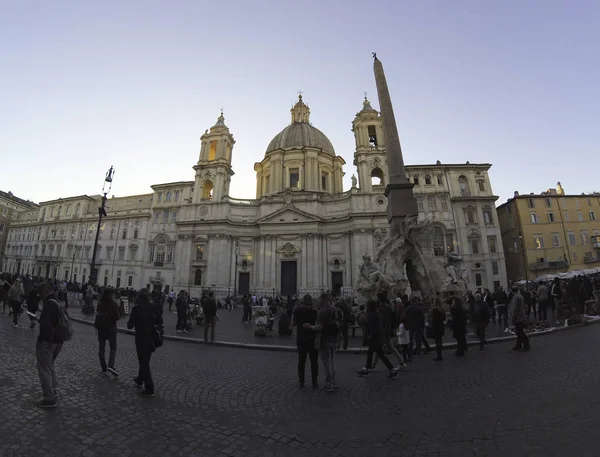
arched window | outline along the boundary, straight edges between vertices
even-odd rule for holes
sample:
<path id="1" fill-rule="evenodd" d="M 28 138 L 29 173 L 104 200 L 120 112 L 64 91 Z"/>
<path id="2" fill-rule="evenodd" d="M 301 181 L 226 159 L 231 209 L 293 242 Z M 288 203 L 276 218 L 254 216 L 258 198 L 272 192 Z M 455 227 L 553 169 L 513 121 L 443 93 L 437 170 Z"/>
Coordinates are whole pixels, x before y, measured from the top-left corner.
<path id="1" fill-rule="evenodd" d="M 425 175 L 425 183 L 426 185 L 430 185 L 432 184 L 431 177 L 430 175 Z"/>
<path id="2" fill-rule="evenodd" d="M 162 237 L 157 239 L 156 244 L 156 262 L 163 262 L 165 261 L 166 249 L 166 240 Z"/>
<path id="3" fill-rule="evenodd" d="M 439 226 L 434 226 L 433 231 L 433 248 L 435 256 L 442 256 L 446 254 L 445 250 L 446 246 L 443 230 Z"/>
<path id="4" fill-rule="evenodd" d="M 201 269 L 196 269 L 194 273 L 194 285 L 196 286 L 200 286 L 202 283 L 202 273 Z"/>
<path id="5" fill-rule="evenodd" d="M 176 191 L 175 194 L 175 201 L 179 201 L 179 191 Z"/>
<path id="6" fill-rule="evenodd" d="M 203 188 L 202 199 L 210 200 L 212 199 L 214 186 L 211 180 L 205 180 Z"/>
<path id="7" fill-rule="evenodd" d="M 382 170 L 380 168 L 376 167 L 371 172 L 371 180 L 372 186 L 376 186 L 383 185 L 384 183 L 384 174 Z"/>
<path id="8" fill-rule="evenodd" d="M 172 196 L 171 192 L 167 192 L 166 195 L 166 201 L 170 201 L 171 199 L 171 194 Z"/>
<path id="9" fill-rule="evenodd" d="M 461 195 L 466 196 L 470 195 L 470 192 L 468 180 L 464 175 L 462 175 L 458 178 L 459 186 L 459 187 Z"/>

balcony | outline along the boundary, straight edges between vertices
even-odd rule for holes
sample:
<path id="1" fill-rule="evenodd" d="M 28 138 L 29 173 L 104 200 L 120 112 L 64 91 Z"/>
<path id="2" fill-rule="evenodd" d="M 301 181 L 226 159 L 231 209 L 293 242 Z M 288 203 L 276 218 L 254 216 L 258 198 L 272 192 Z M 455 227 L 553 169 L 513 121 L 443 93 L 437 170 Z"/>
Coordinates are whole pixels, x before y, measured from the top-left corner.
<path id="1" fill-rule="evenodd" d="M 164 282 L 164 278 L 161 276 L 150 276 L 149 278 L 149 282 L 152 284 L 163 284 Z"/>
<path id="2" fill-rule="evenodd" d="M 591 263 L 600 262 L 600 252 L 596 252 L 596 255 L 592 255 L 592 253 L 587 253 L 590 255 L 585 255 L 584 258 L 584 263 Z"/>
<path id="3" fill-rule="evenodd" d="M 569 266 L 568 262 L 564 260 L 559 261 L 537 262 L 530 264 L 530 271 L 536 271 L 552 269 L 557 269 L 566 268 Z"/>
<path id="4" fill-rule="evenodd" d="M 164 266 L 164 262 L 162 261 L 156 261 L 153 263 L 155 267 L 162 267 Z"/>

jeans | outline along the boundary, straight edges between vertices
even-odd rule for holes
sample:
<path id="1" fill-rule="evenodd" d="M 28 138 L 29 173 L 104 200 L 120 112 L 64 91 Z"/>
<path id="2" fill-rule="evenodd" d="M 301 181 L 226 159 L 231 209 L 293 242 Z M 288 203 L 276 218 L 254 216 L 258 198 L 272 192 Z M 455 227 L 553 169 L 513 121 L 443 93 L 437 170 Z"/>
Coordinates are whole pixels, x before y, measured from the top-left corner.
<path id="1" fill-rule="evenodd" d="M 529 337 L 526 335 L 524 330 L 525 324 L 524 322 L 516 322 L 515 325 L 515 331 L 517 338 L 517 340 L 515 345 L 515 349 L 521 349 L 522 346 L 525 350 L 529 350 L 530 345 L 529 344 Z"/>
<path id="2" fill-rule="evenodd" d="M 114 368 L 117 348 L 117 328 L 118 327 L 114 326 L 106 330 L 98 332 L 99 350 L 99 358 L 101 366 L 103 371 L 106 371 L 107 367 L 105 357 L 105 345 L 108 340 L 110 350 L 109 354 L 109 358 L 108 367 Z"/>
<path id="3" fill-rule="evenodd" d="M 538 316 L 540 320 L 547 320 L 547 307 L 548 303 L 547 299 L 541 299 L 539 300 L 538 309 Z"/>
<path id="4" fill-rule="evenodd" d="M 414 354 L 419 356 L 421 348 L 421 340 L 423 333 L 423 329 L 420 327 L 416 328 L 409 328 L 409 335 L 410 341 L 409 345 L 412 351 L 414 349 Z"/>
<path id="5" fill-rule="evenodd" d="M 375 353 L 383 362 L 386 367 L 391 371 L 393 370 L 393 366 L 383 350 L 383 346 L 382 346 L 381 342 L 371 342 L 368 349 L 366 366 L 367 370 L 371 369 L 373 362 L 373 357 Z"/>
<path id="6" fill-rule="evenodd" d="M 243 312 L 244 310 L 242 322 L 250 322 L 251 318 L 251 308 L 249 307 L 244 306 Z"/>
<path id="7" fill-rule="evenodd" d="M 208 317 L 205 316 L 203 324 L 204 328 L 204 340 L 208 342 L 208 336 L 209 328 L 210 326 L 211 340 L 209 341 L 214 342 L 215 340 L 215 332 L 216 320 L 216 316 Z"/>
<path id="8" fill-rule="evenodd" d="M 21 310 L 21 303 L 17 300 L 11 300 L 10 302 L 12 310 L 13 318 L 13 324 L 16 325 L 18 324 L 18 320 Z"/>
<path id="9" fill-rule="evenodd" d="M 323 342 L 320 352 L 320 356 L 321 360 L 325 373 L 325 388 L 332 388 L 336 386 L 335 371 L 335 357 L 337 342 Z"/>
<path id="10" fill-rule="evenodd" d="M 45 401 L 56 401 L 57 383 L 54 363 L 62 348 L 62 343 L 54 343 L 37 341 L 36 346 L 36 353 L 38 373 Z"/>
<path id="11" fill-rule="evenodd" d="M 477 323 L 476 326 L 476 333 L 480 340 L 480 348 L 483 349 L 484 345 L 487 343 L 486 338 L 486 332 L 487 324 L 485 323 Z"/>
<path id="12" fill-rule="evenodd" d="M 434 340 L 436 348 L 437 357 L 438 359 L 442 359 L 442 352 L 443 348 L 442 341 L 442 335 L 436 333 L 435 336 Z"/>
<path id="13" fill-rule="evenodd" d="M 498 305 L 497 306 L 498 320 L 498 324 L 501 328 L 502 326 L 502 319 L 504 316 L 504 325 L 507 326 L 508 324 L 508 306 L 505 304 L 500 304 Z"/>
<path id="14" fill-rule="evenodd" d="M 311 377 L 313 385 L 317 384 L 318 374 L 318 350 L 314 348 L 314 342 L 310 345 L 298 345 L 298 371 L 299 381 L 302 386 L 305 382 L 305 371 L 307 358 L 310 358 L 311 370 Z"/>
<path id="15" fill-rule="evenodd" d="M 403 365 L 405 363 L 403 358 L 402 356 L 396 348 L 394 344 L 393 338 L 389 338 L 389 339 L 383 341 L 383 345 L 385 345 L 388 350 L 395 356 L 398 361 L 399 365 Z M 379 353 L 375 351 L 374 353 L 373 368 L 376 365 L 379 357 Z"/>
<path id="16" fill-rule="evenodd" d="M 150 367 L 150 363 L 152 352 L 149 344 L 136 344 L 136 349 L 139 365 L 138 380 L 144 384 L 145 390 L 149 393 L 154 393 L 154 386 L 151 374 Z"/>
<path id="17" fill-rule="evenodd" d="M 186 330 L 186 326 L 187 316 L 185 310 L 181 309 L 177 309 L 177 319 L 176 330 Z"/>

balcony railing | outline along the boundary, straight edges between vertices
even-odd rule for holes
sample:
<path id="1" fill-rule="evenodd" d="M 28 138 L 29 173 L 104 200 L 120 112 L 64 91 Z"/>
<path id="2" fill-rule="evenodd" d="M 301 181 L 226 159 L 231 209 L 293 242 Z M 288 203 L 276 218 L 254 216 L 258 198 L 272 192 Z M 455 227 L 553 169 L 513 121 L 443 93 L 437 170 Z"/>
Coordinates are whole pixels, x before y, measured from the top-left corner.
<path id="1" fill-rule="evenodd" d="M 150 276 L 149 278 L 149 282 L 152 283 L 164 283 L 164 278 L 161 276 Z"/>
<path id="2" fill-rule="evenodd" d="M 162 261 L 154 261 L 154 266 L 156 267 L 160 267 L 164 266 L 164 262 Z"/>
<path id="3" fill-rule="evenodd" d="M 530 264 L 530 270 L 534 271 L 552 269 L 556 269 L 565 268 L 569 266 L 568 262 L 564 260 L 560 260 L 561 261 L 538 262 Z"/>

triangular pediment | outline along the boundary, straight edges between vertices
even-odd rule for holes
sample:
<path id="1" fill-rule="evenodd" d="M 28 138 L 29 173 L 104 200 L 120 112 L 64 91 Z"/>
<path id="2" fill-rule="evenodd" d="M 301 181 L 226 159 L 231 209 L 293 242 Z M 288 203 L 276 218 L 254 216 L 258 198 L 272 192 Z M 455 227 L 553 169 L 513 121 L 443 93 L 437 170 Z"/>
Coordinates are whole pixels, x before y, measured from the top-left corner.
<path id="1" fill-rule="evenodd" d="M 314 222 L 318 222 L 322 219 L 318 217 L 300 210 L 297 208 L 290 206 L 286 206 L 258 220 L 258 224 L 281 223 L 291 223 Z"/>

